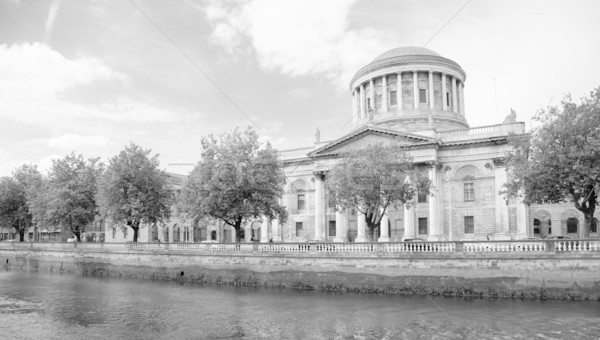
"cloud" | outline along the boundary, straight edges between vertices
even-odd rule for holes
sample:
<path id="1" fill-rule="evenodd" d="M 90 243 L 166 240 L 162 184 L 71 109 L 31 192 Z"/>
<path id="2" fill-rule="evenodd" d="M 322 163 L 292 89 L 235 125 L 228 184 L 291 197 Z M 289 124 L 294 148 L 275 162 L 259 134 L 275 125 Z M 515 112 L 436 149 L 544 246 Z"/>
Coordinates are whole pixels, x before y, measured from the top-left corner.
<path id="1" fill-rule="evenodd" d="M 280 1 L 275 0 L 248 0 L 244 1 L 213 1 L 201 9 L 212 26 L 210 41 L 224 49 L 229 54 L 236 55 L 244 53 L 249 44 L 262 68 L 269 71 L 276 71 L 289 76 L 323 76 L 346 88 L 349 80 L 356 70 L 374 58 L 373 51 L 382 51 L 394 47 L 394 42 L 387 38 L 395 36 L 385 31 L 372 29 L 350 28 L 349 12 L 356 0 L 333 0 L 329 1 L 307 0 Z"/>
<path id="2" fill-rule="evenodd" d="M 69 59 L 46 45 L 38 43 L 24 43 L 11 45 L 0 45 L 0 117 L 23 123 L 48 127 L 66 128 L 81 127 L 89 119 L 119 122 L 131 122 L 143 124 L 173 122 L 181 110 L 174 111 L 161 109 L 147 100 L 143 101 L 123 95 L 132 84 L 129 77 L 113 70 L 100 59 L 82 55 Z M 87 102 L 82 102 L 82 98 L 86 98 Z M 101 91 L 107 88 L 111 90 Z"/>
<path id="3" fill-rule="evenodd" d="M 101 135 L 88 135 L 64 134 L 57 137 L 53 137 L 46 139 L 37 139 L 32 142 L 42 144 L 49 147 L 58 148 L 68 150 L 72 150 L 75 148 L 81 148 L 87 146 L 106 146 L 111 141 L 108 137 Z"/>

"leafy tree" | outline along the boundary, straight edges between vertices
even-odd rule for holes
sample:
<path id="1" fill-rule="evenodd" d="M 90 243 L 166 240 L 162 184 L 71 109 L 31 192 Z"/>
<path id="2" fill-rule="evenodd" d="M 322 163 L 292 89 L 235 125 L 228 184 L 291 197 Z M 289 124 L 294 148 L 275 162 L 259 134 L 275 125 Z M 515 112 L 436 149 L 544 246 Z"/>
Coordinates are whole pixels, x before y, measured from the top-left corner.
<path id="1" fill-rule="evenodd" d="M 528 134 L 513 137 L 511 142 L 515 150 L 510 153 L 507 159 L 512 178 L 506 186 L 506 194 L 522 197 L 525 204 L 554 204 L 572 200 L 574 207 L 584 213 L 585 225 L 579 236 L 589 237 L 595 208 L 598 203 L 598 193 L 600 181 L 600 88 L 593 90 L 590 96 L 582 99 L 580 103 L 575 103 L 569 95 L 558 106 L 551 106 L 539 112 L 533 119 L 540 124 Z"/>
<path id="2" fill-rule="evenodd" d="M 45 224 L 62 227 L 70 230 L 79 242 L 86 226 L 93 222 L 98 212 L 98 207 L 96 202 L 97 180 L 102 170 L 102 165 L 97 158 L 84 159 L 82 155 L 72 153 L 61 159 L 54 159 L 47 177 L 35 188 L 35 192 L 29 191 L 29 203 L 36 221 Z"/>
<path id="3" fill-rule="evenodd" d="M 24 241 L 25 230 L 32 225 L 32 215 L 29 209 L 28 202 L 28 194 L 29 188 L 33 187 L 38 182 L 41 177 L 35 166 L 29 165 L 23 165 L 15 170 L 11 177 L 4 177 L 0 178 L 0 226 L 8 228 L 14 228 L 19 235 L 19 241 Z"/>
<path id="4" fill-rule="evenodd" d="M 152 224 L 166 220 L 170 217 L 171 194 L 167 187 L 167 174 L 159 168 L 158 154 L 150 156 L 151 151 L 143 149 L 134 143 L 130 143 L 125 149 L 111 159 L 99 182 L 98 198 L 101 214 L 107 217 L 114 223 L 121 223 L 133 229 L 133 241 L 137 242 L 139 226 L 146 223 Z"/>
<path id="5" fill-rule="evenodd" d="M 390 206 L 409 204 L 418 191 L 429 194 L 431 187 L 431 183 L 420 169 L 414 166 L 412 159 L 401 146 L 393 145 L 374 144 L 359 150 L 350 151 L 342 155 L 340 162 L 326 175 L 326 183 L 329 193 L 331 202 L 335 203 L 336 207 L 344 209 L 355 208 L 365 215 L 365 219 L 372 241 L 374 230 L 380 226 L 381 218 Z"/>
<path id="6" fill-rule="evenodd" d="M 263 148 L 258 140 L 258 135 L 251 127 L 242 132 L 237 128 L 231 132 L 221 135 L 219 140 L 212 135 L 202 138 L 201 144 L 202 150 L 201 159 L 189 176 L 185 186 L 180 196 L 178 206 L 181 215 L 197 218 L 212 218 L 221 220 L 235 229 L 237 243 L 241 238 L 240 230 L 243 223 L 248 219 L 265 217 L 270 220 L 277 218 L 283 224 L 287 218 L 287 213 L 284 207 L 279 204 L 279 199 L 283 193 L 283 186 L 285 178 L 282 168 L 278 162 L 277 153 L 268 142 Z"/>

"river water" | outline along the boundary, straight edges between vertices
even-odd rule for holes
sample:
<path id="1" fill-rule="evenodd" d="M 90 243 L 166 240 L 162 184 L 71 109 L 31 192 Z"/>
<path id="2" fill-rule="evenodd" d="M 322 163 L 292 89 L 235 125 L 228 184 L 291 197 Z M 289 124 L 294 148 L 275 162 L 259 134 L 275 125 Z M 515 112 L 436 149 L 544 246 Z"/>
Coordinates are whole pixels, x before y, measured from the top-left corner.
<path id="1" fill-rule="evenodd" d="M 384 295 L 365 295 L 254 288 L 238 288 L 227 286 L 206 286 L 173 282 L 158 282 L 130 279 L 100 278 L 44 273 L 10 272 L 2 271 L 0 275 L 0 339 L 322 339 L 596 339 L 600 338 L 600 302 L 521 301 L 503 300 L 467 300 L 452 298 L 407 297 Z"/>

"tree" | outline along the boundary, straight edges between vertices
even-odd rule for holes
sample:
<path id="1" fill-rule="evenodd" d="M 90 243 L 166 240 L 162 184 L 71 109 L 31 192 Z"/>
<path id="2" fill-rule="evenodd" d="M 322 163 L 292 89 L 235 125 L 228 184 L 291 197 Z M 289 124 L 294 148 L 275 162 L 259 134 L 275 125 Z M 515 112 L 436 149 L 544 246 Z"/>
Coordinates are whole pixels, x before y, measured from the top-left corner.
<path id="1" fill-rule="evenodd" d="M 170 217 L 171 194 L 167 187 L 167 176 L 165 172 L 159 169 L 158 153 L 150 157 L 151 150 L 145 150 L 131 142 L 125 149 L 111 159 L 99 182 L 98 197 L 101 215 L 106 216 L 112 223 L 121 223 L 133 229 L 133 241 L 137 242 L 139 228 L 143 224 L 152 224 L 166 220 Z"/>
<path id="2" fill-rule="evenodd" d="M 0 178 L 0 227 L 14 228 L 19 235 L 19 240 L 23 243 L 25 231 L 32 225 L 32 216 L 28 204 L 28 194 L 29 188 L 33 186 L 41 177 L 35 166 L 29 165 L 23 165 L 15 170 L 11 177 L 4 177 Z"/>
<path id="3" fill-rule="evenodd" d="M 365 220 L 370 232 L 371 239 L 373 240 L 373 232 L 380 224 L 382 217 L 391 205 L 403 204 L 409 204 L 418 191 L 429 195 L 431 188 L 431 183 L 420 169 L 414 166 L 412 159 L 401 146 L 393 145 L 374 144 L 359 150 L 350 151 L 342 155 L 340 162 L 332 168 L 325 178 L 331 201 L 336 204 L 336 209 L 342 209 L 355 208 L 365 215 Z"/>
<path id="4" fill-rule="evenodd" d="M 97 158 L 84 159 L 82 155 L 72 153 L 61 159 L 54 159 L 48 175 L 34 191 L 29 193 L 30 205 L 36 221 L 53 226 L 60 226 L 72 232 L 79 243 L 86 226 L 93 222 L 98 213 L 98 207 L 96 202 L 97 180 L 102 170 L 102 165 Z"/>
<path id="5" fill-rule="evenodd" d="M 590 96 L 582 99 L 580 103 L 575 103 L 569 95 L 562 100 L 560 106 L 551 106 L 539 112 L 533 119 L 540 124 L 528 134 L 513 136 L 510 142 L 515 149 L 507 156 L 507 164 L 512 178 L 505 187 L 508 195 L 522 197 L 525 204 L 554 204 L 572 200 L 574 207 L 584 213 L 585 225 L 579 237 L 589 237 L 598 195 L 600 180 L 600 88 L 593 90 Z"/>
<path id="6" fill-rule="evenodd" d="M 201 142 L 202 150 L 201 159 L 190 174 L 181 194 L 178 205 L 181 215 L 196 218 L 211 218 L 220 220 L 236 229 L 236 242 L 240 242 L 241 236 L 240 232 L 242 224 L 251 218 L 279 219 L 280 224 L 287 220 L 287 213 L 284 207 L 278 203 L 283 193 L 283 186 L 285 178 L 282 168 L 278 162 L 277 153 L 268 142 L 262 147 L 258 140 L 258 135 L 253 129 L 249 128 L 243 132 L 237 129 L 224 134 L 218 139 L 213 136 L 203 137 Z"/>

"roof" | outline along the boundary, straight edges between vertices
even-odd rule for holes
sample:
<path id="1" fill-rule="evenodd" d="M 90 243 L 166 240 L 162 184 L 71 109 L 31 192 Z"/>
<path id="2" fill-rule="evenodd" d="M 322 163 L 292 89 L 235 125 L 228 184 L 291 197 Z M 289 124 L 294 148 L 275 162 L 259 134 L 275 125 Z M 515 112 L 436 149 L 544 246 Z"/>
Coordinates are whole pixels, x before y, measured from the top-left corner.
<path id="1" fill-rule="evenodd" d="M 400 47 L 392 49 L 380 55 L 373 60 L 374 62 L 390 58 L 405 56 L 426 55 L 432 56 L 443 57 L 441 55 L 431 50 L 425 48 L 413 46 L 408 46 L 406 47 Z"/>
<path id="2" fill-rule="evenodd" d="M 348 134 L 336 140 L 313 151 L 308 154 L 309 158 L 317 157 L 337 155 L 339 152 L 342 146 L 367 135 L 383 135 L 397 139 L 401 139 L 405 141 L 407 147 L 413 146 L 421 146 L 425 145 L 438 144 L 439 141 L 437 139 L 425 136 L 413 134 L 402 131 L 398 131 L 375 126 L 369 125 L 365 125 L 360 128 L 355 130 Z"/>

